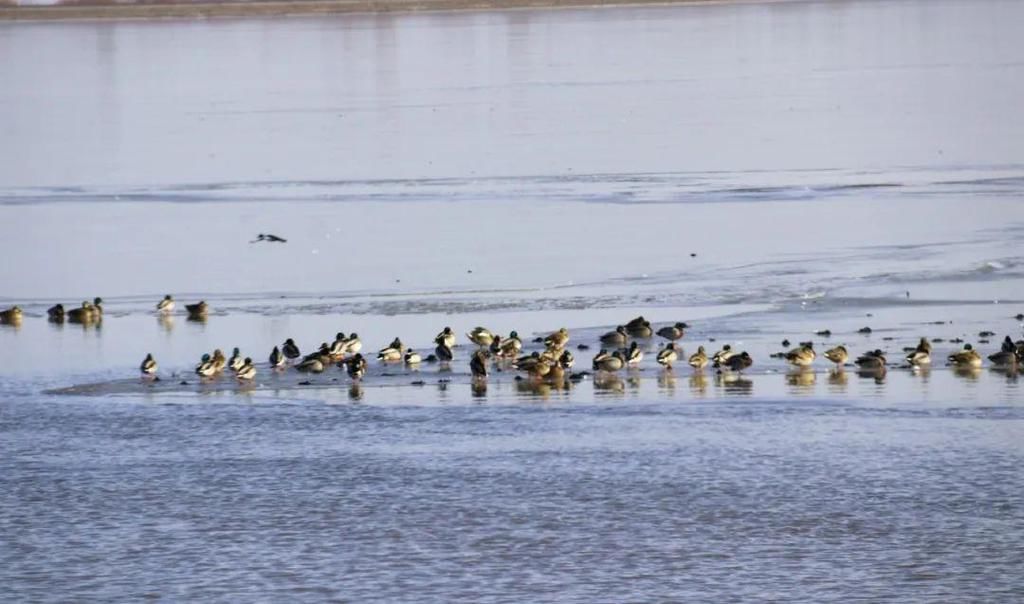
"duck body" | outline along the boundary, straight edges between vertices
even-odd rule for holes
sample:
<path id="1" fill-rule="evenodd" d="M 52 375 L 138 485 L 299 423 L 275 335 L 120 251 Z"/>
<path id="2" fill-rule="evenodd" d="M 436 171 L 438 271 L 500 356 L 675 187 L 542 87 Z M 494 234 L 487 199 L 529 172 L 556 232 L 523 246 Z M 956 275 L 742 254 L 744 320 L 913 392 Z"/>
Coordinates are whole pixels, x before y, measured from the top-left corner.
<path id="1" fill-rule="evenodd" d="M 203 377 L 213 377 L 216 373 L 216 368 L 209 354 L 204 354 L 200 362 L 195 369 L 195 373 Z"/>
<path id="2" fill-rule="evenodd" d="M 336 336 L 335 340 L 330 344 L 330 355 L 333 360 L 340 360 L 345 356 L 346 350 L 346 345 L 347 341 L 344 333 L 340 332 Z"/>
<path id="3" fill-rule="evenodd" d="M 665 348 L 658 352 L 656 359 L 657 362 L 667 368 L 671 369 L 673 363 L 675 363 L 678 359 L 678 353 L 673 342 L 669 342 L 665 347 Z"/>
<path id="4" fill-rule="evenodd" d="M 453 360 L 453 353 L 451 348 L 442 341 L 438 343 L 435 349 L 435 355 L 438 361 L 447 363 Z"/>
<path id="5" fill-rule="evenodd" d="M 617 371 L 623 368 L 626 364 L 626 360 L 621 351 L 616 351 L 610 354 L 606 351 L 602 351 L 593 359 L 593 370 L 608 371 Z"/>
<path id="6" fill-rule="evenodd" d="M 235 370 L 235 375 L 238 380 L 247 381 L 253 380 L 256 374 L 256 369 L 253 364 L 252 359 L 247 357 Z"/>
<path id="7" fill-rule="evenodd" d="M 435 344 L 445 343 L 448 348 L 454 347 L 456 339 L 455 334 L 450 326 L 446 326 L 443 330 L 436 335 L 434 339 Z"/>
<path id="8" fill-rule="evenodd" d="M 631 336 L 635 337 L 648 338 L 653 336 L 653 330 L 650 323 L 646 321 L 633 327 L 627 326 L 627 331 Z"/>
<path id="9" fill-rule="evenodd" d="M 140 365 L 140 371 L 143 375 L 147 376 L 151 376 L 156 374 L 157 370 L 157 364 L 152 354 L 147 354 L 147 355 Z"/>
<path id="10" fill-rule="evenodd" d="M 345 354 L 356 354 L 360 352 L 362 348 L 362 343 L 357 333 L 353 332 L 348 337 L 345 342 Z"/>
<path id="11" fill-rule="evenodd" d="M 922 337 L 919 342 L 916 348 L 905 357 L 906 361 L 912 366 L 916 367 L 919 366 L 931 364 L 931 359 L 930 355 L 931 351 L 931 345 L 926 338 Z"/>
<path id="12" fill-rule="evenodd" d="M 487 359 L 483 351 L 477 351 L 473 356 L 470 362 L 470 366 L 471 372 L 474 378 L 486 378 L 488 374 Z"/>
<path id="13" fill-rule="evenodd" d="M 630 366 L 636 366 L 641 362 L 644 356 L 642 350 L 640 350 L 638 345 L 635 341 L 631 343 L 629 348 L 621 352 L 626 364 Z"/>
<path id="14" fill-rule="evenodd" d="M 849 359 L 848 351 L 844 346 L 840 345 L 827 350 L 824 355 L 827 359 L 839 366 L 843 365 Z"/>
<path id="15" fill-rule="evenodd" d="M 83 301 L 81 306 L 77 308 L 71 309 L 66 312 L 66 317 L 69 322 L 81 324 L 87 324 L 93 322 L 95 316 L 93 312 L 92 304 L 86 301 Z"/>
<path id="16" fill-rule="evenodd" d="M 223 353 L 220 349 L 215 349 L 211 361 L 214 365 L 215 373 L 221 373 L 227 365 L 227 360 Z"/>
<path id="17" fill-rule="evenodd" d="M 244 364 L 245 360 L 240 356 L 240 352 L 239 348 L 235 347 L 232 355 L 228 361 L 228 367 L 232 370 L 237 372 Z"/>
<path id="18" fill-rule="evenodd" d="M 466 334 L 468 339 L 473 343 L 481 347 L 486 347 L 490 345 L 494 338 L 494 334 L 485 328 L 478 326 Z"/>
<path id="19" fill-rule="evenodd" d="M 0 323 L 13 325 L 20 324 L 23 318 L 23 312 L 19 306 L 14 306 L 6 310 L 0 312 Z"/>
<path id="20" fill-rule="evenodd" d="M 269 360 L 271 367 L 276 369 L 284 366 L 286 361 L 285 356 L 281 352 L 277 346 L 275 346 L 272 351 L 270 355 Z"/>
<path id="21" fill-rule="evenodd" d="M 954 366 L 964 368 L 977 368 L 982 366 L 982 359 L 979 353 L 976 352 L 970 344 L 965 344 L 963 350 L 952 354 L 947 357 L 948 363 Z"/>
<path id="22" fill-rule="evenodd" d="M 409 348 L 406 352 L 404 356 L 404 362 L 409 365 L 413 365 L 418 364 L 423 360 L 420 354 L 411 348 Z"/>
<path id="23" fill-rule="evenodd" d="M 600 338 L 600 342 L 605 345 L 614 346 L 624 345 L 628 340 L 628 334 L 625 326 L 620 325 L 616 327 L 616 329 L 610 332 L 603 334 Z"/>
<path id="24" fill-rule="evenodd" d="M 295 343 L 292 338 L 288 338 L 282 346 L 281 350 L 286 359 L 293 360 L 301 356 L 300 348 Z"/>
<path id="25" fill-rule="evenodd" d="M 741 352 L 742 353 L 732 355 L 723 362 L 725 366 L 732 371 L 739 372 L 750 367 L 753 361 L 749 354 L 745 351 Z"/>
<path id="26" fill-rule="evenodd" d="M 65 310 L 63 304 L 58 303 L 47 310 L 48 319 L 52 322 L 59 323 L 65 321 Z"/>
<path id="27" fill-rule="evenodd" d="M 509 337 L 502 340 L 497 356 L 503 358 L 514 358 L 518 356 L 522 349 L 522 343 L 516 331 L 511 331 Z"/>
<path id="28" fill-rule="evenodd" d="M 196 304 L 186 305 L 186 310 L 190 319 L 205 319 L 208 315 L 208 304 L 202 300 Z"/>
<path id="29" fill-rule="evenodd" d="M 175 301 L 171 295 L 166 295 L 161 301 L 157 303 L 156 308 L 157 312 L 164 314 L 169 314 L 174 311 L 175 305 Z"/>
<path id="30" fill-rule="evenodd" d="M 811 343 L 809 342 L 789 351 L 785 355 L 786 361 L 795 366 L 802 367 L 810 366 L 816 357 L 816 354 Z"/>
<path id="31" fill-rule="evenodd" d="M 860 368 L 865 370 L 882 369 L 886 367 L 887 360 L 881 350 L 876 349 L 876 350 L 868 352 L 860 356 L 855 360 L 855 364 Z"/>
<path id="32" fill-rule="evenodd" d="M 695 369 L 700 370 L 707 366 L 709 360 L 703 346 L 699 346 L 697 352 L 690 356 L 688 360 L 688 364 Z"/>
<path id="33" fill-rule="evenodd" d="M 324 370 L 324 364 L 319 355 L 318 355 L 305 358 L 295 366 L 296 370 L 303 373 L 322 373 Z"/>
<path id="34" fill-rule="evenodd" d="M 987 357 L 993 366 L 1005 368 L 1016 368 L 1020 362 L 1020 359 L 1015 349 L 1011 351 L 1002 350 Z"/>
<path id="35" fill-rule="evenodd" d="M 560 350 L 565 347 L 569 340 L 569 331 L 564 327 L 549 335 L 544 339 L 544 343 L 547 348 L 554 350 Z"/>
<path id="36" fill-rule="evenodd" d="M 396 337 L 387 347 L 383 348 L 378 351 L 377 359 L 384 362 L 389 362 L 401 360 L 404 354 L 404 348 L 400 339 Z"/>
<path id="37" fill-rule="evenodd" d="M 678 322 L 671 326 L 663 327 L 657 331 L 657 335 L 666 339 L 673 341 L 683 338 L 685 334 L 685 329 L 689 326 L 683 322 Z"/>
<path id="38" fill-rule="evenodd" d="M 368 364 L 365 358 L 361 354 L 357 353 L 347 362 L 347 372 L 350 378 L 354 380 L 358 380 L 365 376 Z"/>

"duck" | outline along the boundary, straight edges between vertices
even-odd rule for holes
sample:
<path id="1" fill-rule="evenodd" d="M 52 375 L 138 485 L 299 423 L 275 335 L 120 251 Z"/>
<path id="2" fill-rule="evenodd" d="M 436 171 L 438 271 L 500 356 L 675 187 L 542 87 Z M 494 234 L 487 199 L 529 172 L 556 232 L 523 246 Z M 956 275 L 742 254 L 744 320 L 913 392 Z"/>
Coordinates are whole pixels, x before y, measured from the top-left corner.
<path id="1" fill-rule="evenodd" d="M 952 354 L 947 357 L 948 364 L 958 367 L 976 368 L 982 366 L 982 359 L 979 353 L 973 349 L 972 344 L 965 344 L 962 350 Z"/>
<path id="2" fill-rule="evenodd" d="M 221 373 L 224 369 L 227 363 L 227 360 L 223 353 L 220 349 L 215 349 L 211 360 L 214 365 L 215 373 Z"/>
<path id="3" fill-rule="evenodd" d="M 614 330 L 603 334 L 599 339 L 602 344 L 613 346 L 624 345 L 628 340 L 628 334 L 625 326 L 620 325 Z"/>
<path id="4" fill-rule="evenodd" d="M 88 301 L 83 301 L 80 307 L 68 310 L 66 314 L 67 320 L 73 323 L 85 324 L 92 323 L 94 316 L 92 306 Z"/>
<path id="5" fill-rule="evenodd" d="M 994 367 L 1008 368 L 1015 368 L 1020 363 L 1020 359 L 1014 347 L 1014 350 L 1001 350 L 987 357 Z"/>
<path id="6" fill-rule="evenodd" d="M 334 340 L 330 346 L 330 355 L 333 360 L 340 360 L 345 356 L 347 339 L 343 332 L 338 332 Z"/>
<path id="7" fill-rule="evenodd" d="M 440 341 L 435 348 L 435 356 L 438 361 L 447 363 L 453 359 L 453 353 L 451 348 L 443 341 Z"/>
<path id="8" fill-rule="evenodd" d="M 712 356 L 712 361 L 714 366 L 717 367 L 722 364 L 735 354 L 730 344 L 725 344 L 721 349 Z"/>
<path id="9" fill-rule="evenodd" d="M 499 334 L 495 334 L 494 338 L 489 347 L 489 350 L 492 355 L 496 357 L 500 356 L 501 351 L 501 347 L 503 343 L 503 339 Z"/>
<path id="10" fill-rule="evenodd" d="M 723 363 L 729 370 L 736 372 L 741 372 L 745 369 L 749 368 L 752 364 L 752 357 L 745 351 L 728 357 Z"/>
<path id="11" fill-rule="evenodd" d="M 496 356 L 503 358 L 514 358 L 518 356 L 522 349 L 522 343 L 516 331 L 512 331 L 508 337 L 501 340 L 501 346 Z"/>
<path id="12" fill-rule="evenodd" d="M 855 360 L 855 364 L 860 368 L 866 370 L 885 369 L 887 360 L 882 351 L 876 348 L 874 351 L 870 351 L 860 356 Z"/>
<path id="13" fill-rule="evenodd" d="M 188 318 L 194 320 L 204 320 L 208 315 L 208 304 L 203 300 L 195 304 L 186 305 L 186 310 L 188 314 Z"/>
<path id="14" fill-rule="evenodd" d="M 839 366 L 845 364 L 849 357 L 847 349 L 843 345 L 838 345 L 824 352 L 825 358 Z"/>
<path id="15" fill-rule="evenodd" d="M 657 331 L 657 335 L 666 339 L 673 341 L 683 338 L 685 333 L 685 329 L 689 327 L 685 322 L 677 322 L 672 326 L 667 326 L 662 328 Z"/>
<path id="16" fill-rule="evenodd" d="M 563 327 L 544 338 L 545 347 L 554 350 L 562 350 L 569 341 L 569 331 Z"/>
<path id="17" fill-rule="evenodd" d="M 300 350 L 292 338 L 288 338 L 284 343 L 281 350 L 286 358 L 290 360 L 293 360 L 301 356 Z"/>
<path id="18" fill-rule="evenodd" d="M 621 351 L 616 351 L 610 354 L 605 351 L 601 351 L 595 357 L 593 361 L 593 369 L 604 371 L 617 371 L 623 368 L 626 364 L 626 360 Z"/>
<path id="19" fill-rule="evenodd" d="M 303 357 L 303 361 L 315 359 L 319 360 L 324 367 L 330 364 L 332 360 L 330 352 L 330 347 L 326 342 L 322 342 L 318 349 L 314 352 Z"/>
<path id="20" fill-rule="evenodd" d="M 931 345 L 926 338 L 922 337 L 919 342 L 916 348 L 905 357 L 906 361 L 912 366 L 916 367 L 918 366 L 930 364 L 931 362 L 930 354 L 931 350 Z"/>
<path id="21" fill-rule="evenodd" d="M 240 351 L 238 347 L 234 347 L 233 350 L 232 356 L 229 358 L 227 366 L 231 369 L 237 372 L 244 364 L 245 361 L 243 359 L 240 355 Z"/>
<path id="22" fill-rule="evenodd" d="M 802 367 L 810 366 L 816 357 L 816 353 L 813 349 L 813 344 L 807 341 L 800 346 L 789 351 L 785 355 L 786 361 L 795 366 Z"/>
<path id="23" fill-rule="evenodd" d="M 92 316 L 92 320 L 97 322 L 102 320 L 103 314 L 103 309 L 102 307 L 103 301 L 101 297 L 95 297 L 90 307 L 90 311 Z"/>
<path id="24" fill-rule="evenodd" d="M 145 376 L 152 376 L 156 374 L 158 366 L 152 354 L 150 352 L 141 363 L 140 368 L 141 373 Z"/>
<path id="25" fill-rule="evenodd" d="M 272 351 L 270 355 L 269 360 L 271 367 L 275 369 L 280 368 L 284 366 L 286 362 L 285 356 L 281 352 L 277 346 L 275 346 Z"/>
<path id="26" fill-rule="evenodd" d="M 626 323 L 625 327 L 627 331 L 632 331 L 650 323 L 641 315 L 633 319 L 632 319 Z"/>
<path id="27" fill-rule="evenodd" d="M 443 341 L 448 348 L 454 347 L 456 338 L 454 333 L 450 326 L 446 326 L 442 331 L 437 334 L 433 340 L 435 344 L 439 344 Z"/>
<path id="28" fill-rule="evenodd" d="M 1001 346 L 1001 352 L 1015 352 L 1017 347 L 1017 346 L 1008 334 L 1004 339 Z"/>
<path id="29" fill-rule="evenodd" d="M 156 310 L 160 313 L 165 314 L 169 314 L 174 311 L 175 306 L 175 302 L 172 296 L 169 294 L 165 295 L 163 299 L 156 304 Z"/>
<path id="30" fill-rule="evenodd" d="M 486 354 L 481 350 L 477 350 L 471 358 L 470 365 L 471 373 L 474 378 L 486 378 L 488 374 L 487 361 Z"/>
<path id="31" fill-rule="evenodd" d="M 552 365 L 551 361 L 542 357 L 537 351 L 531 354 L 532 355 L 521 357 L 515 361 L 514 368 L 519 371 L 523 371 L 533 378 L 542 378 L 550 373 Z"/>
<path id="32" fill-rule="evenodd" d="M 8 309 L 0 312 L 0 323 L 5 324 L 12 324 L 10 325 L 20 324 L 23 318 L 23 310 L 18 306 L 16 305 Z"/>
<path id="33" fill-rule="evenodd" d="M 703 346 L 698 346 L 697 352 L 691 355 L 688 360 L 688 364 L 695 369 L 700 370 L 707 366 L 709 360 L 707 355 Z"/>
<path id="34" fill-rule="evenodd" d="M 564 350 L 558 359 L 558 365 L 564 369 L 571 369 L 575 363 L 575 359 L 571 352 L 567 350 Z"/>
<path id="35" fill-rule="evenodd" d="M 643 321 L 643 323 L 633 327 L 627 326 L 627 332 L 632 336 L 646 338 L 653 336 L 653 330 L 650 323 L 647 321 Z"/>
<path id="36" fill-rule="evenodd" d="M 656 357 L 656 361 L 667 368 L 672 369 L 672 364 L 678 360 L 678 353 L 673 342 L 668 342 L 661 351 L 659 351 Z"/>
<path id="37" fill-rule="evenodd" d="M 360 352 L 362 347 L 362 343 L 357 333 L 351 332 L 345 342 L 345 354 L 356 354 Z"/>
<path id="38" fill-rule="evenodd" d="M 402 360 L 404 353 L 404 348 L 400 339 L 396 337 L 387 347 L 383 348 L 378 351 L 377 359 L 384 362 L 388 362 Z"/>
<path id="39" fill-rule="evenodd" d="M 246 357 L 242 363 L 237 368 L 233 367 L 235 371 L 235 375 L 238 380 L 247 381 L 251 381 L 256 376 L 256 369 L 251 358 Z"/>
<path id="40" fill-rule="evenodd" d="M 65 319 L 65 310 L 63 304 L 58 303 L 47 310 L 47 313 L 49 321 L 57 323 L 62 323 Z"/>
<path id="41" fill-rule="evenodd" d="M 203 377 L 212 377 L 217 373 L 215 365 L 209 354 L 203 354 L 200 362 L 195 369 L 195 373 Z"/>
<path id="42" fill-rule="evenodd" d="M 493 333 L 485 328 L 478 326 L 466 334 L 469 340 L 478 346 L 482 347 L 486 347 L 490 345 L 494 337 Z"/>
<path id="43" fill-rule="evenodd" d="M 367 371 L 367 361 L 361 354 L 357 353 L 347 362 L 347 373 L 352 380 L 359 380 L 364 377 Z"/>
<path id="44" fill-rule="evenodd" d="M 405 364 L 409 365 L 413 365 L 418 364 L 423 360 L 420 354 L 411 348 L 408 348 L 404 356 L 404 360 Z"/>
<path id="45" fill-rule="evenodd" d="M 322 373 L 325 369 L 324 364 L 319 354 L 312 355 L 309 355 L 297 364 L 295 366 L 296 370 L 303 373 Z"/>
<path id="46" fill-rule="evenodd" d="M 634 366 L 638 365 L 642 360 L 644 355 L 638 346 L 637 342 L 633 341 L 629 347 L 629 348 L 622 352 L 622 356 L 623 356 L 627 365 Z"/>

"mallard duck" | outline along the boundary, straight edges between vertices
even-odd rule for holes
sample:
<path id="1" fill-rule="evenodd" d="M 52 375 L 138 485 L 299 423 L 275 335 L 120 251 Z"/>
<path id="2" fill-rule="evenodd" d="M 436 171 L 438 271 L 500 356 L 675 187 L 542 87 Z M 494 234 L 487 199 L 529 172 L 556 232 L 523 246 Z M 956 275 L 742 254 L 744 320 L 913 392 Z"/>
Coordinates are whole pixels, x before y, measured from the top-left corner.
<path id="1" fill-rule="evenodd" d="M 730 370 L 736 372 L 741 372 L 745 369 L 749 368 L 752 364 L 752 359 L 746 351 L 742 351 L 741 353 L 730 356 L 722 364 Z"/>
<path id="2" fill-rule="evenodd" d="M 515 370 L 528 371 L 533 365 L 542 361 L 541 357 L 539 352 L 535 351 L 529 354 L 521 356 L 513 361 L 512 365 Z"/>
<path id="3" fill-rule="evenodd" d="M 1011 337 L 1008 334 L 1004 339 L 1001 346 L 1001 352 L 1015 352 L 1017 347 Z"/>
<path id="4" fill-rule="evenodd" d="M 501 340 L 500 346 L 496 356 L 502 358 L 516 358 L 522 349 L 522 344 L 516 331 L 512 331 L 508 337 Z"/>
<path id="5" fill-rule="evenodd" d="M 66 312 L 67 320 L 73 323 L 86 324 L 93 322 L 95 316 L 92 308 L 92 304 L 87 301 L 83 301 L 80 307 L 72 309 Z"/>
<path id="6" fill-rule="evenodd" d="M 23 312 L 21 308 L 15 305 L 9 309 L 0 312 L 0 323 L 7 324 L 20 324 L 23 318 Z"/>
<path id="7" fill-rule="evenodd" d="M 65 310 L 62 304 L 58 303 L 47 310 L 48 318 L 51 322 L 59 323 L 65 321 Z"/>
<path id="8" fill-rule="evenodd" d="M 697 352 L 691 355 L 688 360 L 688 364 L 692 367 L 699 370 L 704 368 L 708 363 L 708 358 L 703 346 L 699 346 Z"/>
<path id="9" fill-rule="evenodd" d="M 330 346 L 330 355 L 334 361 L 339 360 L 345 356 L 346 350 L 346 345 L 347 341 L 344 332 L 338 332 L 334 340 Z"/>
<path id="10" fill-rule="evenodd" d="M 145 359 L 141 362 L 140 369 L 141 373 L 145 376 L 151 376 L 156 374 L 157 370 L 157 364 L 151 353 L 146 355 Z"/>
<path id="11" fill-rule="evenodd" d="M 717 368 L 725 363 L 730 358 L 735 355 L 730 344 L 725 344 L 722 348 L 712 356 L 712 360 L 713 366 Z"/>
<path id="12" fill-rule="evenodd" d="M 236 372 L 243 366 L 245 361 L 240 355 L 240 351 L 238 347 L 234 347 L 233 350 L 232 356 L 229 358 L 227 366 L 231 369 Z"/>
<path id="13" fill-rule="evenodd" d="M 544 347 L 555 350 L 560 350 L 565 347 L 569 340 L 569 331 L 564 327 L 544 338 Z"/>
<path id="14" fill-rule="evenodd" d="M 308 356 L 295 365 L 295 369 L 300 372 L 307 373 L 323 373 L 325 366 L 319 354 Z"/>
<path id="15" fill-rule="evenodd" d="M 600 343 L 607 345 L 616 346 L 625 344 L 628 340 L 628 334 L 625 326 L 618 325 L 615 330 L 604 334 L 600 338 Z"/>
<path id="16" fill-rule="evenodd" d="M 630 320 L 626 323 L 625 327 L 627 331 L 631 331 L 639 328 L 649 323 L 642 315 Z"/>
<path id="17" fill-rule="evenodd" d="M 469 340 L 478 346 L 483 347 L 489 346 L 493 340 L 494 336 L 490 331 L 485 328 L 477 326 L 470 332 L 466 334 Z"/>
<path id="18" fill-rule="evenodd" d="M 678 353 L 673 342 L 668 342 L 662 350 L 658 352 L 656 359 L 657 362 L 669 369 L 671 369 L 673 363 L 678 360 Z"/>
<path id="19" fill-rule="evenodd" d="M 448 325 L 442 331 L 438 333 L 433 340 L 435 344 L 439 344 L 443 342 L 449 349 L 455 346 L 455 335 L 452 329 Z"/>
<path id="20" fill-rule="evenodd" d="M 526 372 L 531 377 L 537 379 L 542 378 L 550 373 L 553 363 L 549 360 L 542 358 L 538 353 L 534 353 L 528 357 L 522 357 L 518 359 L 515 365 L 515 369 Z"/>
<path id="21" fill-rule="evenodd" d="M 965 344 L 962 350 L 948 356 L 947 360 L 949 364 L 959 367 L 980 367 L 982 364 L 982 359 L 979 353 L 973 349 L 972 344 Z"/>
<path id="22" fill-rule="evenodd" d="M 995 367 L 1010 368 L 1017 367 L 1020 361 L 1014 346 L 1014 350 L 1002 350 L 989 356 L 988 359 Z"/>
<path id="23" fill-rule="evenodd" d="M 208 315 L 208 304 L 202 300 L 196 304 L 186 305 L 186 310 L 190 319 L 197 320 L 205 319 Z"/>
<path id="24" fill-rule="evenodd" d="M 500 356 L 501 352 L 501 347 L 503 340 L 501 336 L 496 333 L 489 347 L 490 353 L 496 357 Z"/>
<path id="25" fill-rule="evenodd" d="M 269 361 L 272 368 L 280 368 L 284 366 L 286 362 L 285 356 L 281 352 L 277 346 L 275 346 L 270 354 Z"/>
<path id="26" fill-rule="evenodd" d="M 453 358 L 453 353 L 451 348 L 443 341 L 436 344 L 435 355 L 437 360 L 441 362 L 450 362 Z"/>
<path id="27" fill-rule="evenodd" d="M 246 357 L 242 363 L 237 368 L 233 367 L 235 371 L 235 375 L 238 380 L 249 381 L 255 378 L 256 370 L 251 358 Z"/>
<path id="28" fill-rule="evenodd" d="M 156 305 L 156 310 L 160 313 L 165 314 L 169 314 L 174 311 L 175 306 L 175 302 L 172 296 L 168 294 Z"/>
<path id="29" fill-rule="evenodd" d="M 92 320 L 96 322 L 101 321 L 103 316 L 103 306 L 102 308 L 103 300 L 99 297 L 95 297 L 90 307 L 90 311 L 92 315 Z"/>
<path id="30" fill-rule="evenodd" d="M 282 346 L 282 351 L 285 357 L 290 360 L 293 360 L 301 356 L 300 350 L 292 338 L 288 338 Z"/>
<path id="31" fill-rule="evenodd" d="M 931 362 L 930 354 L 931 350 L 931 344 L 926 338 L 922 337 L 919 342 L 916 348 L 905 357 L 906 361 L 912 366 L 918 366 L 930 364 Z"/>
<path id="32" fill-rule="evenodd" d="M 848 351 L 844 346 L 840 345 L 827 350 L 823 355 L 830 361 L 834 363 L 838 366 L 845 364 L 848 359 Z"/>
<path id="33" fill-rule="evenodd" d="M 347 362 L 347 372 L 351 379 L 355 380 L 359 380 L 364 377 L 367 371 L 367 362 L 361 354 L 357 353 Z"/>
<path id="34" fill-rule="evenodd" d="M 671 326 L 667 326 L 662 328 L 657 331 L 657 335 L 672 341 L 675 341 L 684 337 L 685 329 L 689 327 L 685 322 L 678 322 Z"/>
<path id="35" fill-rule="evenodd" d="M 477 350 L 471 358 L 470 365 L 471 372 L 474 378 L 486 378 L 488 374 L 487 362 L 487 358 L 485 354 L 482 350 Z"/>
<path id="36" fill-rule="evenodd" d="M 362 347 L 362 343 L 357 333 L 353 332 L 346 338 L 345 349 L 345 354 L 355 354 L 360 352 Z"/>
<path id="37" fill-rule="evenodd" d="M 399 338 L 396 337 L 389 346 L 386 347 L 379 350 L 377 357 L 377 359 L 384 362 L 397 361 L 403 359 L 404 349 L 402 343 Z"/>
<path id="38" fill-rule="evenodd" d="M 558 359 L 558 365 L 565 369 L 570 369 L 574 366 L 575 362 L 574 357 L 570 351 L 566 350 L 561 353 Z"/>
<path id="39" fill-rule="evenodd" d="M 868 352 L 860 356 L 855 360 L 855 364 L 860 368 L 865 370 L 884 369 L 887 361 L 882 351 L 878 349 Z"/>
<path id="40" fill-rule="evenodd" d="M 636 337 L 648 338 L 653 336 L 653 330 L 650 323 L 645 320 L 643 323 L 632 328 L 627 324 L 627 331 L 631 336 Z"/>
<path id="41" fill-rule="evenodd" d="M 800 346 L 789 351 L 785 354 L 785 358 L 791 365 L 802 367 L 810 366 L 816 357 L 816 353 L 813 349 L 813 344 L 807 341 Z"/>
<path id="42" fill-rule="evenodd" d="M 616 351 L 610 354 L 603 350 L 594 357 L 593 366 L 594 370 L 609 371 L 617 371 L 623 368 L 626 364 L 626 360 L 621 351 Z"/>
<path id="43" fill-rule="evenodd" d="M 411 348 L 408 348 L 405 354 L 404 358 L 404 362 L 409 365 L 419 364 L 422 360 L 421 355 L 417 352 Z"/>
<path id="44" fill-rule="evenodd" d="M 223 353 L 220 349 L 215 349 L 211 360 L 214 365 L 215 371 L 217 373 L 221 373 L 224 369 L 227 363 L 227 360 Z"/>
<path id="45" fill-rule="evenodd" d="M 622 355 L 627 365 L 636 366 L 642 361 L 644 354 L 639 348 L 637 342 L 633 341 L 629 347 L 622 352 Z"/>
<path id="46" fill-rule="evenodd" d="M 303 361 L 314 359 L 319 360 L 325 367 L 331 363 L 330 345 L 323 341 L 316 351 L 303 357 Z"/>
<path id="47" fill-rule="evenodd" d="M 204 354 L 201 359 L 200 363 L 195 367 L 195 373 L 203 377 L 213 377 L 217 372 L 216 367 L 209 354 Z"/>

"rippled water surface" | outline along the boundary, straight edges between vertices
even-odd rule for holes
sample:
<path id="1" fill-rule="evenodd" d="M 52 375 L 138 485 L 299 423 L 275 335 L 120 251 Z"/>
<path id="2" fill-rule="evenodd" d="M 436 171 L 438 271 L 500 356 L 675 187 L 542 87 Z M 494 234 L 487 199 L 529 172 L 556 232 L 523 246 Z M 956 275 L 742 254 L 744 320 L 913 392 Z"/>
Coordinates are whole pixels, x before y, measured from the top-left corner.
<path id="1" fill-rule="evenodd" d="M 0 305 L 25 308 L 21 326 L 0 325 L 0 595 L 9 601 L 247 600 L 440 601 L 809 601 L 1014 602 L 1024 600 L 1024 406 L 1016 370 L 949 370 L 942 361 L 966 342 L 992 354 L 1004 336 L 1024 338 L 1024 133 L 1023 3 L 997 0 L 723 3 L 696 6 L 254 20 L 0 24 Z M 640 313 L 658 325 L 687 321 L 683 355 L 729 343 L 756 359 L 743 375 L 656 366 L 657 338 L 639 342 L 647 357 L 638 369 L 534 384 L 496 366 L 485 384 L 470 378 L 464 337 L 451 367 L 373 364 L 361 384 L 334 367 L 319 375 L 269 371 L 268 351 L 290 336 L 307 352 L 339 331 L 359 333 L 370 356 L 394 337 L 427 354 L 440 328 L 518 330 L 531 351 L 536 336 L 567 326 L 579 371 L 588 370 L 601 334 Z M 809 338 L 818 350 L 844 343 L 854 355 L 879 348 L 891 365 L 881 375 L 825 365 L 795 371 L 773 353 Z M 258 363 L 254 384 L 197 380 L 191 371 L 201 353 L 237 346 Z M 104 320 L 98 325 L 49 324 L 46 308 L 103 296 Z M 915 372 L 898 365 L 922 335 L 933 340 L 934 368 Z M 141 382 L 136 368 L 147 351 L 159 359 L 161 382 Z M 180 306 L 203 299 L 212 307 L 206 322 L 187 321 Z M 180 301 L 176 315 L 157 318 L 152 305 L 168 292 Z M 285 236 L 285 244 L 250 244 L 261 231 Z"/>

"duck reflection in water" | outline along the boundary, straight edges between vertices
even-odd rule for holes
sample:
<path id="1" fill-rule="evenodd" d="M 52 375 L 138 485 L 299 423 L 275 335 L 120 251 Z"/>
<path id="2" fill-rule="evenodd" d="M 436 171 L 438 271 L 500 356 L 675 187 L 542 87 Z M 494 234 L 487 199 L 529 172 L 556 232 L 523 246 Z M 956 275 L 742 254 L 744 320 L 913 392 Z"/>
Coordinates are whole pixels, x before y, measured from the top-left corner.
<path id="1" fill-rule="evenodd" d="M 604 393 L 623 393 L 625 390 L 625 383 L 619 375 L 608 373 L 596 374 L 593 381 L 593 386 L 595 390 Z"/>
<path id="2" fill-rule="evenodd" d="M 786 373 L 786 380 L 788 385 L 793 387 L 793 391 L 798 392 L 802 392 L 813 389 L 816 382 L 816 372 L 808 367 L 803 367 Z"/>
<path id="3" fill-rule="evenodd" d="M 360 382 L 355 382 L 350 385 L 348 391 L 348 396 L 350 400 L 354 401 L 358 401 L 362 400 L 364 392 L 362 386 Z"/>
<path id="4" fill-rule="evenodd" d="M 743 395 L 751 395 L 753 391 L 753 381 L 745 377 L 738 373 L 729 372 L 727 373 L 717 373 L 715 376 L 715 383 L 716 387 L 722 388 L 726 394 Z"/>
<path id="5" fill-rule="evenodd" d="M 828 382 L 834 391 L 842 392 L 846 390 L 848 383 L 848 375 L 841 366 L 830 370 L 828 377 Z"/>
<path id="6" fill-rule="evenodd" d="M 488 385 L 485 380 L 473 380 L 470 382 L 471 394 L 472 398 L 485 398 L 487 395 Z"/>
<path id="7" fill-rule="evenodd" d="M 689 388 L 694 395 L 702 396 L 705 395 L 709 382 L 708 377 L 702 372 L 691 374 L 689 381 Z"/>

